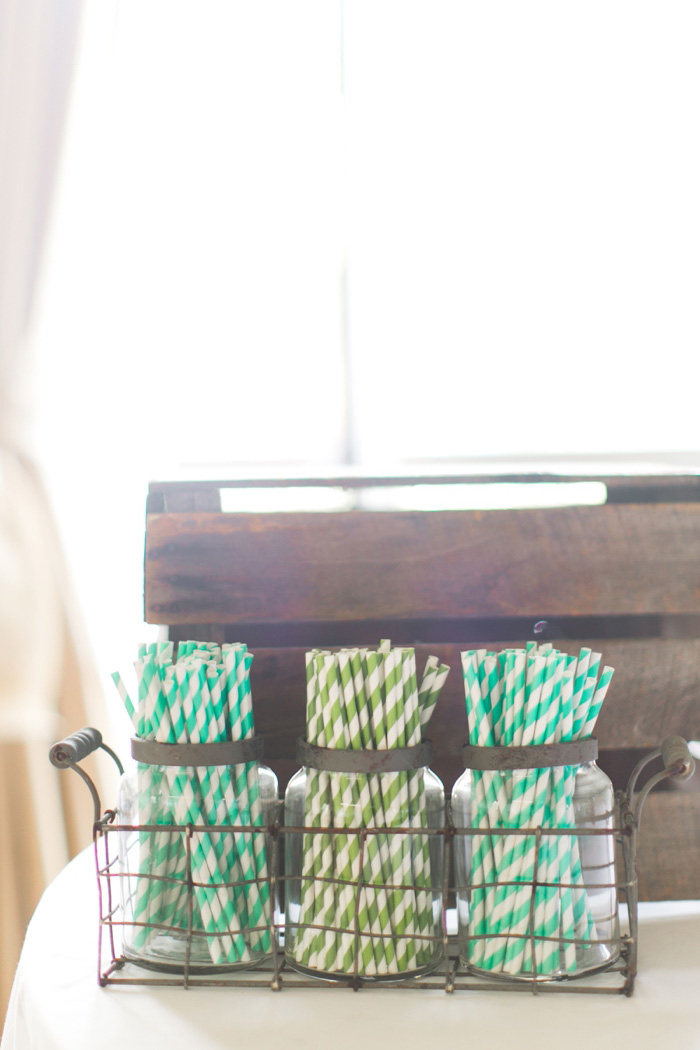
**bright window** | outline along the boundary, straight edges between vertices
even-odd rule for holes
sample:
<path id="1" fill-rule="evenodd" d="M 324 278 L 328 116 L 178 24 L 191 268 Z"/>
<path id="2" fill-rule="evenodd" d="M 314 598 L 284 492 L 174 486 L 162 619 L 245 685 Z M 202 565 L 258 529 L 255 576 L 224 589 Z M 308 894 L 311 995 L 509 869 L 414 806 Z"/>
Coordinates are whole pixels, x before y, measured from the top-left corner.
<path id="1" fill-rule="evenodd" d="M 105 666 L 125 651 L 124 623 L 140 625 L 142 533 L 147 479 L 175 471 L 291 470 L 353 462 L 392 469 L 470 457 L 648 455 L 694 464 L 698 457 L 697 400 L 700 272 L 699 7 L 693 2 L 464 2 L 460 0 L 205 0 L 105 0 L 88 6 L 38 335 L 42 450 L 89 620 L 99 621 Z"/>

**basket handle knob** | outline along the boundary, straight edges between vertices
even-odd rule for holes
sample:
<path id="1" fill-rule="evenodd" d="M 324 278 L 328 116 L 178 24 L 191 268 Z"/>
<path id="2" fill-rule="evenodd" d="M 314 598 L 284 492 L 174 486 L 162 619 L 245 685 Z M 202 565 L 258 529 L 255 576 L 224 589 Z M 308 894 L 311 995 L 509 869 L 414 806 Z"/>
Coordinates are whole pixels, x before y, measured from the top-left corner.
<path id="1" fill-rule="evenodd" d="M 101 810 L 99 796 L 96 786 L 88 774 L 80 767 L 79 763 L 95 751 L 101 749 L 108 753 L 114 761 L 121 775 L 125 771 L 120 760 L 113 750 L 104 743 L 100 731 L 92 727 L 83 727 L 52 746 L 49 752 L 49 760 L 56 767 L 60 769 L 72 769 L 81 776 L 90 791 L 93 801 L 96 825 L 99 820 Z"/>
<path id="2" fill-rule="evenodd" d="M 695 763 L 685 739 L 679 736 L 670 736 L 663 741 L 661 748 L 665 770 L 680 779 L 687 779 L 693 775 Z"/>
<path id="3" fill-rule="evenodd" d="M 68 768 L 81 761 L 103 745 L 102 736 L 99 730 L 91 727 L 86 727 L 75 732 L 53 745 L 49 753 L 49 759 L 55 767 L 63 769 Z"/>

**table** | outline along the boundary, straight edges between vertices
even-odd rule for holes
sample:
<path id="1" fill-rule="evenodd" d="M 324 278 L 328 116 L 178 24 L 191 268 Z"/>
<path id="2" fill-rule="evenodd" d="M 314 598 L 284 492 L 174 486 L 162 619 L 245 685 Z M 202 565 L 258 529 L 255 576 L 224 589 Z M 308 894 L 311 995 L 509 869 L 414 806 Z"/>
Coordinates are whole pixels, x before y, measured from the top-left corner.
<path id="1" fill-rule="evenodd" d="M 492 992 L 380 989 L 354 992 L 350 989 L 286 989 L 277 993 L 267 989 L 99 987 L 97 983 L 97 893 L 91 848 L 71 862 L 45 892 L 31 921 L 16 976 L 0 1050 L 220 1050 L 224 1048 L 283 1047 L 288 1050 L 369 1050 L 400 1045 L 407 1050 L 470 1048 L 474 1050 L 604 1050 L 632 1046 L 637 1050 L 675 1046 L 687 1050 L 700 1049 L 700 901 L 649 903 L 640 906 L 639 972 L 634 996 L 496 994 Z"/>

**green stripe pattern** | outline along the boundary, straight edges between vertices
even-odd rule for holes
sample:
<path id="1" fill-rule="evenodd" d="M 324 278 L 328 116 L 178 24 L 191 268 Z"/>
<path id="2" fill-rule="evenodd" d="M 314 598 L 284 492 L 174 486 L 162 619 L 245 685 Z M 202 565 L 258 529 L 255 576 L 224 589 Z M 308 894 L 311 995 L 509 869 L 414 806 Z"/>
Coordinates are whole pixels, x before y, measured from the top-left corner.
<path id="1" fill-rule="evenodd" d="M 573 815 L 574 782 L 578 766 L 525 770 L 471 772 L 470 902 L 467 949 L 468 962 L 473 968 L 496 974 L 558 976 L 578 972 L 576 944 L 594 944 L 597 935 L 584 883 Z M 600 670 L 601 656 L 584 647 L 577 657 L 532 642 L 522 649 L 508 649 L 495 653 L 475 649 L 461 654 L 470 744 L 478 746 L 530 746 L 590 738 L 612 677 L 612 667 Z M 536 829 L 571 829 L 572 835 L 535 835 Z M 533 835 L 508 833 L 532 828 Z"/>
<path id="2" fill-rule="evenodd" d="M 165 767 L 138 763 L 138 858 L 128 897 L 132 925 L 128 937 L 132 952 L 154 962 L 159 955 L 183 963 L 189 926 L 194 934 L 191 949 L 193 963 L 215 966 L 246 966 L 257 962 L 271 950 L 270 921 L 271 907 L 264 831 L 234 829 L 265 827 L 257 761 L 233 766 Z M 188 641 L 179 643 L 176 661 L 173 642 L 140 645 L 135 668 L 137 685 L 134 702 L 120 673 L 112 675 L 138 737 L 168 743 L 204 743 L 246 739 L 255 735 L 249 675 L 252 659 L 245 645 Z M 190 840 L 192 891 L 187 890 L 187 825 L 194 826 Z M 224 831 L 206 830 L 215 825 L 223 826 Z M 144 825 L 156 825 L 158 830 L 144 830 Z"/>
<path id="3" fill-rule="evenodd" d="M 291 963 L 325 974 L 396 979 L 425 968 L 438 958 L 441 945 L 431 939 L 440 930 L 432 912 L 435 862 L 431 862 L 430 836 L 398 830 L 428 827 L 424 771 L 371 774 L 348 774 L 307 769 L 301 870 L 299 922 L 286 925 L 286 954 Z M 429 657 L 419 688 L 414 649 L 394 648 L 384 640 L 377 649 L 314 650 L 306 654 L 307 682 L 306 734 L 308 742 L 321 747 L 361 750 L 382 750 L 419 744 L 450 668 Z M 371 832 L 362 843 L 363 828 Z"/>

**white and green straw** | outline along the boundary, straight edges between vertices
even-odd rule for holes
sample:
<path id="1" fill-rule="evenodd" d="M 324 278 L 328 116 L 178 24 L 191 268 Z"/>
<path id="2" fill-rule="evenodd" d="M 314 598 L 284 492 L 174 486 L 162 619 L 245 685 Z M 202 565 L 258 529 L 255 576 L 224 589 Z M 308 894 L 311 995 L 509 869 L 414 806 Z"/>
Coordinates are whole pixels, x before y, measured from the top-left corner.
<path id="1" fill-rule="evenodd" d="M 470 965 L 487 972 L 514 975 L 555 975 L 578 972 L 576 945 L 594 944 L 596 929 L 584 883 L 573 811 L 575 766 L 550 768 L 472 773 L 470 908 L 468 954 Z M 600 671 L 601 655 L 584 648 L 576 658 L 544 645 L 529 644 L 523 649 L 507 649 L 497 654 L 478 649 L 461 653 L 470 744 L 483 747 L 544 745 L 586 739 L 591 735 L 612 676 L 612 667 Z M 538 848 L 535 830 L 571 829 L 571 835 L 540 835 Z M 519 833 L 532 828 L 532 836 Z"/>
<path id="2" fill-rule="evenodd" d="M 434 955 L 429 836 L 390 830 L 428 826 L 423 778 L 419 771 L 377 774 L 347 774 L 308 769 L 304 824 L 310 829 L 338 828 L 334 833 L 308 831 L 303 838 L 299 923 L 287 932 L 287 954 L 297 964 L 324 973 L 376 977 L 399 976 L 425 966 Z M 347 649 L 336 652 L 314 650 L 307 654 L 307 742 L 320 747 L 376 751 L 419 744 L 449 670 L 433 657 L 428 660 L 420 689 L 417 680 L 414 649 L 392 648 L 386 640 L 376 650 Z M 361 864 L 360 830 L 375 832 L 366 836 Z"/>
<path id="3" fill-rule="evenodd" d="M 156 940 L 162 934 L 182 937 L 190 926 L 205 941 L 210 962 L 215 965 L 246 965 L 270 950 L 270 906 L 264 832 L 235 830 L 242 827 L 264 827 L 256 761 L 234 766 L 161 767 L 138 763 L 139 801 L 139 867 L 132 899 L 133 949 L 150 957 Z M 247 739 L 254 733 L 249 674 L 252 658 L 243 644 L 223 645 L 190 641 L 179 644 L 176 662 L 172 642 L 141 646 L 135 666 L 138 684 L 135 702 L 118 672 L 112 676 L 138 737 L 166 743 L 204 743 Z M 193 898 L 188 904 L 185 837 L 187 825 L 195 826 L 190 843 Z M 142 825 L 163 825 L 163 831 L 145 831 Z M 221 825 L 223 832 L 205 829 Z"/>

